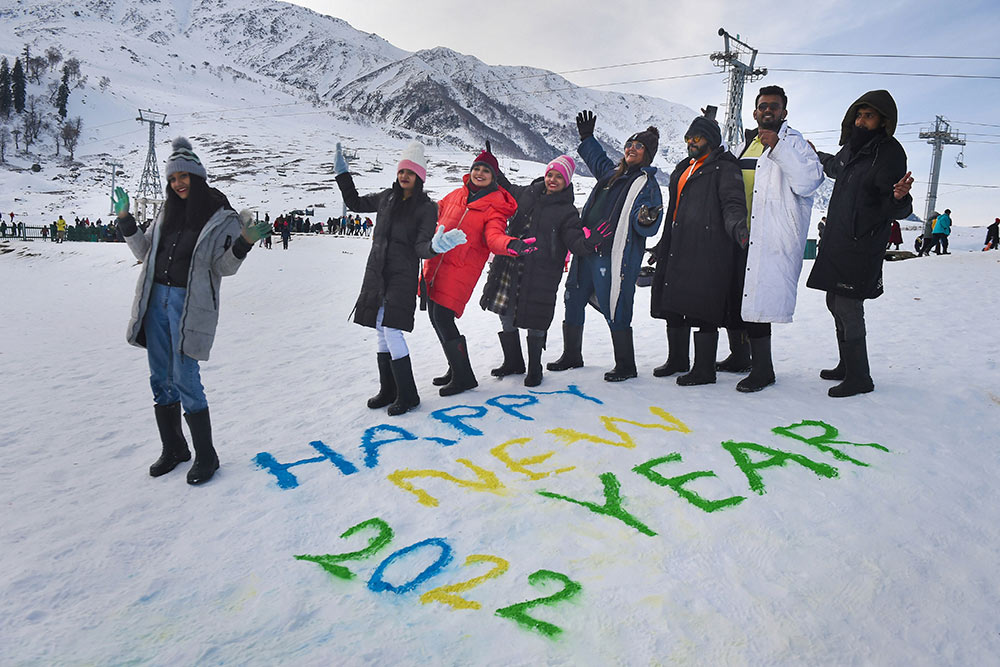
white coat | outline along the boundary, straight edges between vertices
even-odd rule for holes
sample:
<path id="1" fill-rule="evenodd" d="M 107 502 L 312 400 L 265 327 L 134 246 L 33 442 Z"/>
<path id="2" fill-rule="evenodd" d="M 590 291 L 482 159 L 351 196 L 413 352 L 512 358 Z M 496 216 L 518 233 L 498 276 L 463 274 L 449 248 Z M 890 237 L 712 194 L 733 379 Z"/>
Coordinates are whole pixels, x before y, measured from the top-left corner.
<path id="1" fill-rule="evenodd" d="M 798 132 L 783 122 L 778 132 L 779 141 L 773 149 L 766 148 L 756 164 L 750 224 L 750 236 L 741 310 L 742 319 L 748 322 L 791 323 L 796 303 L 797 286 L 802 266 L 814 194 L 824 180 L 823 168 L 815 151 Z"/>

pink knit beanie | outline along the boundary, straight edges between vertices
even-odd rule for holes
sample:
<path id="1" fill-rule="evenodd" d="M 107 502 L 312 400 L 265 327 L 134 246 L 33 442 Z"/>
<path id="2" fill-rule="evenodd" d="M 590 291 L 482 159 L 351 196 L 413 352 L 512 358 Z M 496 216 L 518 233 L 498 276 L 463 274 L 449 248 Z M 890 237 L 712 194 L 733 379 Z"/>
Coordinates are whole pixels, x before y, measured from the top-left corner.
<path id="1" fill-rule="evenodd" d="M 569 184 L 575 172 L 576 165 L 572 157 L 568 155 L 561 155 L 549 163 L 546 168 L 546 173 L 551 170 L 555 170 L 563 176 L 567 184 Z"/>

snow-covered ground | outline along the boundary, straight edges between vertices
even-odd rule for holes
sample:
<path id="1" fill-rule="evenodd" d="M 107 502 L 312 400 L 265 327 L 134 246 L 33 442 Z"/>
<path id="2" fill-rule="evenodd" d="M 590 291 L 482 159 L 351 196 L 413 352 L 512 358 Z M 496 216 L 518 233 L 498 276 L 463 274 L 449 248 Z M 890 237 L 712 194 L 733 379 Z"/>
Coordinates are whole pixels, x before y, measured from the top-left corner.
<path id="1" fill-rule="evenodd" d="M 733 391 L 738 376 L 721 374 L 716 385 L 688 389 L 650 375 L 667 354 L 663 324 L 648 317 L 649 290 L 639 289 L 634 323 L 640 378 L 616 385 L 601 380 L 613 360 L 607 327 L 594 312 L 587 316 L 583 369 L 547 374 L 537 392 L 524 389 L 519 376 L 496 381 L 488 372 L 500 360 L 496 318 L 472 304 L 458 324 L 470 342 L 479 388 L 445 400 L 429 382 L 446 365 L 424 314 L 409 341 L 422 405 L 398 419 L 363 404 L 375 390 L 374 332 L 349 322 L 369 244 L 360 238 L 296 237 L 288 251 L 254 248 L 238 275 L 224 280 L 222 316 L 212 359 L 202 365 L 222 468 L 204 488 L 185 484 L 184 467 L 155 480 L 146 473 L 159 451 L 144 353 L 123 342 L 138 267 L 123 244 L 0 244 L 2 409 L 0 434 L 3 519 L 0 523 L 0 664 L 335 664 L 705 664 L 990 664 L 1000 655 L 998 610 L 1000 377 L 995 302 L 1000 282 L 1000 253 L 980 253 L 983 231 L 955 228 L 951 255 L 886 263 L 886 295 L 866 305 L 874 394 L 831 400 L 817 371 L 836 362 L 833 326 L 820 293 L 801 287 L 795 324 L 774 326 L 775 386 L 749 396 Z M 295 558 L 365 551 L 341 562 L 352 578 L 333 576 L 337 558 Z M 559 355 L 559 307 L 545 359 Z M 548 603 L 510 607 L 547 596 Z"/>

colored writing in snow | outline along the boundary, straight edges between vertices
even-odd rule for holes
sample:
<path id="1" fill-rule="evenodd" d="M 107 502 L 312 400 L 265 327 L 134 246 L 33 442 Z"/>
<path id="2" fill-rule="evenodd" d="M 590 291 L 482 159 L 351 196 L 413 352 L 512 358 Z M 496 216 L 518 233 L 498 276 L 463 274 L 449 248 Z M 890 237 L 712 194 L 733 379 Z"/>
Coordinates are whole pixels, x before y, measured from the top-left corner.
<path id="1" fill-rule="evenodd" d="M 393 444 L 419 441 L 430 442 L 443 447 L 455 446 L 463 438 L 485 436 L 484 431 L 477 426 L 477 421 L 483 419 L 492 409 L 519 421 L 535 421 L 525 409 L 540 405 L 543 399 L 548 403 L 548 410 L 559 407 L 555 402 L 558 395 L 602 405 L 602 400 L 583 394 L 576 385 L 569 385 L 566 390 L 545 392 L 529 390 L 528 394 L 505 394 L 488 399 L 481 405 L 456 405 L 431 412 L 428 418 L 454 431 L 454 437 L 420 436 L 404 428 L 390 424 L 379 424 L 366 429 L 361 435 L 358 443 L 361 459 L 358 464 L 318 439 L 309 443 L 318 455 L 282 464 L 271 452 L 259 452 L 253 460 L 257 467 L 274 476 L 279 489 L 292 489 L 299 486 L 299 480 L 291 469 L 311 464 L 329 464 L 343 476 L 356 474 L 363 470 L 378 467 L 380 451 L 385 447 Z"/>
<path id="2" fill-rule="evenodd" d="M 415 496 L 420 505 L 437 506 L 440 500 L 415 484 L 413 480 L 426 479 L 440 479 L 470 490 L 505 495 L 508 491 L 507 487 L 494 472 L 465 458 L 461 458 L 454 461 L 469 469 L 473 477 L 464 479 L 443 471 L 430 469 L 404 469 L 395 471 L 388 476 L 389 481 Z M 580 443 L 587 443 L 626 449 L 633 449 L 637 446 L 633 436 L 619 425 L 624 425 L 667 432 L 675 431 L 685 433 L 691 432 L 688 427 L 661 408 L 649 407 L 650 412 L 661 421 L 648 423 L 615 417 L 601 416 L 600 420 L 607 432 L 614 437 L 605 437 L 567 428 L 557 428 L 546 430 L 558 443 L 566 447 Z M 509 450 L 515 446 L 523 446 L 533 441 L 530 437 L 514 439 L 501 443 L 490 450 L 490 454 L 511 472 L 522 476 L 531 482 L 573 470 L 575 466 L 541 470 L 529 467 L 543 464 L 556 454 L 555 450 L 517 459 Z"/>
<path id="3" fill-rule="evenodd" d="M 446 538 L 434 537 L 419 541 L 397 550 L 387 556 L 375 567 L 366 584 L 369 590 L 377 594 L 405 595 L 415 591 L 433 578 L 445 572 L 453 560 L 453 549 Z M 542 569 L 527 576 L 529 586 L 538 587 L 549 581 L 562 587 L 549 595 L 498 608 L 494 612 L 495 616 L 513 621 L 525 629 L 537 632 L 548 638 L 558 637 L 563 631 L 562 627 L 528 614 L 529 609 L 540 606 L 552 606 L 579 596 L 582 586 L 563 573 Z M 295 555 L 295 559 L 316 563 L 335 578 L 346 580 L 356 579 L 356 574 L 341 563 L 368 559 L 386 548 L 394 540 L 394 532 L 387 522 L 379 518 L 372 518 L 348 528 L 340 537 L 345 540 L 363 532 L 372 532 L 365 547 L 359 550 L 337 554 L 311 555 Z M 463 567 L 479 568 L 484 564 L 488 569 L 478 576 L 429 590 L 419 596 L 420 604 L 439 603 L 458 610 L 477 610 L 482 608 L 482 603 L 459 595 L 504 575 L 509 570 L 510 562 L 500 557 L 487 554 L 472 554 L 465 559 Z M 401 579 L 393 575 L 394 565 L 409 560 L 420 559 L 424 553 L 433 555 L 433 559 L 419 573 Z"/>
<path id="4" fill-rule="evenodd" d="M 750 491 L 763 496 L 766 491 L 762 471 L 774 467 L 797 466 L 823 479 L 837 478 L 840 472 L 834 465 L 797 453 L 755 443 L 729 440 L 720 444 L 745 478 Z M 710 513 L 736 506 L 747 500 L 746 496 L 738 495 L 722 498 L 707 498 L 690 486 L 697 479 L 719 477 L 714 470 L 695 470 L 667 476 L 665 469 L 685 463 L 679 451 L 652 458 L 633 467 L 632 472 L 649 482 L 669 490 L 699 510 Z M 465 458 L 454 461 L 472 471 L 472 476 L 464 479 L 440 470 L 397 470 L 388 476 L 389 481 L 415 496 L 417 502 L 426 506 L 437 506 L 440 500 L 413 480 L 445 480 L 467 491 L 502 495 L 508 492 L 507 483 L 498 473 Z M 838 429 L 822 421 L 804 420 L 791 425 L 772 428 L 774 435 L 797 441 L 839 461 L 862 467 L 870 465 L 848 454 L 844 448 L 864 448 L 884 452 L 890 451 L 880 444 L 856 442 L 841 439 Z M 545 432 L 563 445 L 587 443 L 631 449 L 636 447 L 634 439 L 618 425 L 691 433 L 687 426 L 660 408 L 650 407 L 649 411 L 664 423 L 646 423 L 606 416 L 600 418 L 606 429 L 614 438 L 563 428 L 551 429 Z M 621 481 L 612 471 L 598 475 L 603 499 L 585 500 L 545 489 L 537 490 L 537 494 L 550 499 L 582 507 L 594 513 L 615 519 L 647 536 L 654 536 L 658 533 L 645 521 L 626 510 Z M 502 443 L 490 450 L 490 454 L 503 464 L 509 472 L 518 474 L 516 481 L 535 482 L 575 469 L 573 465 L 543 469 L 535 467 L 548 462 L 556 454 L 555 450 L 515 459 L 508 450 L 513 446 L 523 447 L 532 442 L 534 438 L 519 438 Z"/>

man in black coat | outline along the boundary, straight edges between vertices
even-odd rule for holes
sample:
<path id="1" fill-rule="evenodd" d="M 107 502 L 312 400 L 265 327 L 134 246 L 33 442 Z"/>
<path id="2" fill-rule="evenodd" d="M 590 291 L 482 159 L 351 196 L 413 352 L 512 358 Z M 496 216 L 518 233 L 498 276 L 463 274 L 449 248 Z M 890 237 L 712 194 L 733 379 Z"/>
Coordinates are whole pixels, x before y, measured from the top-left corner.
<path id="1" fill-rule="evenodd" d="M 650 260 L 658 265 L 652 286 L 651 313 L 653 317 L 666 320 L 669 355 L 667 362 L 653 371 L 655 376 L 662 377 L 688 369 L 690 328 L 701 327 L 695 334 L 695 359 L 691 372 L 677 377 L 677 384 L 684 386 L 714 383 L 716 379 L 716 356 L 718 341 L 718 327 L 724 325 L 731 295 L 731 280 L 740 253 L 747 245 L 749 235 L 743 178 L 738 160 L 721 146 L 721 130 L 714 120 L 699 116 L 692 123 L 685 136 L 689 158 L 679 162 L 670 178 L 669 201 L 664 230 Z"/>
<path id="2" fill-rule="evenodd" d="M 825 291 L 827 306 L 834 318 L 841 361 L 835 368 L 821 371 L 821 378 L 842 381 L 827 392 L 832 397 L 844 397 L 873 391 L 867 355 L 863 300 L 876 298 L 883 293 L 882 267 L 891 221 L 906 218 L 912 211 L 912 197 L 908 194 L 914 179 L 906 167 L 906 156 L 903 148 L 893 136 L 897 121 L 897 107 L 891 95 L 885 89 L 866 92 L 849 107 L 842 122 L 840 145 L 844 147 L 835 155 L 819 153 L 826 175 L 836 180 L 830 202 L 822 249 L 818 254 L 807 283 L 808 287 Z"/>

